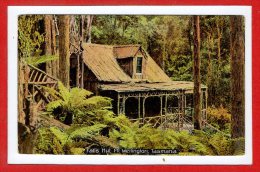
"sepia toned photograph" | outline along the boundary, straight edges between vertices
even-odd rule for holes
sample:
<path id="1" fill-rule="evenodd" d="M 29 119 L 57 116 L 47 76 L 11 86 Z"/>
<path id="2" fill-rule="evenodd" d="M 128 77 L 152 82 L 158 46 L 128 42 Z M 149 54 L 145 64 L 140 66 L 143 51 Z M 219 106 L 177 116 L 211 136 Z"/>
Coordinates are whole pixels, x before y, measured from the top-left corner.
<path id="1" fill-rule="evenodd" d="M 246 155 L 246 140 L 248 136 L 246 132 L 246 98 L 245 89 L 246 81 L 245 68 L 246 60 L 245 31 L 246 21 L 244 15 L 185 15 L 95 14 L 56 14 L 22 14 L 17 16 L 17 130 L 17 150 L 19 155 L 75 155 L 117 157 L 133 156 L 148 157 L 177 157 L 226 156 L 239 157 Z"/>

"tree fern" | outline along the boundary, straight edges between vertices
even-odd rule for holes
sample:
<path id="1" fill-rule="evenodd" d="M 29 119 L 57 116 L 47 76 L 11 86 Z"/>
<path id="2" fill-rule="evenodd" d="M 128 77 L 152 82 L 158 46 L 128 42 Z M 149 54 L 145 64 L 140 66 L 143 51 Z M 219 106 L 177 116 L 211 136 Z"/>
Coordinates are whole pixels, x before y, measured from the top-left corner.
<path id="1" fill-rule="evenodd" d="M 112 119 L 114 114 L 110 111 L 112 107 L 111 99 L 106 97 L 96 96 L 92 96 L 93 93 L 84 89 L 78 88 L 73 88 L 70 90 L 65 87 L 60 81 L 58 84 L 58 91 L 53 91 L 53 89 L 46 89 L 56 100 L 49 103 L 46 107 L 47 112 L 53 115 L 58 119 L 64 122 L 69 118 L 71 118 L 71 122 L 65 124 L 79 124 L 92 125 L 96 123 L 110 123 L 109 119 Z"/>

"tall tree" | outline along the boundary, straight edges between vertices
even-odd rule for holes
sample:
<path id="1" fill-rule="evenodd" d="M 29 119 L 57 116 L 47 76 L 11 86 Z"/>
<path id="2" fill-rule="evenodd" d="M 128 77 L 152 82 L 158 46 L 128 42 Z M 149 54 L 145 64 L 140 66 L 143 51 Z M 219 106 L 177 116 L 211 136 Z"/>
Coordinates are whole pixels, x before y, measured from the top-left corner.
<path id="1" fill-rule="evenodd" d="M 243 25 L 243 17 L 241 16 L 231 16 L 230 19 L 230 45 L 231 67 L 231 94 L 232 100 L 231 104 L 232 132 L 232 138 L 243 137 L 244 137 L 245 133 L 245 108 L 244 85 L 244 72 L 245 52 L 244 42 L 245 42 Z"/>
<path id="2" fill-rule="evenodd" d="M 92 25 L 93 15 L 88 15 L 87 18 L 87 28 L 86 41 L 87 43 L 91 43 L 91 31 Z"/>
<path id="3" fill-rule="evenodd" d="M 44 20 L 45 38 L 45 42 L 44 53 L 47 57 L 48 56 L 56 55 L 56 37 L 55 24 L 52 15 L 45 15 Z M 51 60 L 53 61 L 46 62 L 46 72 L 51 75 L 55 77 L 57 77 L 57 69 L 58 63 L 57 65 L 57 60 Z"/>
<path id="4" fill-rule="evenodd" d="M 200 69 L 200 21 L 199 16 L 193 16 L 194 34 L 194 59 L 193 70 L 194 88 L 194 128 L 200 130 L 201 128 L 201 88 Z"/>
<path id="5" fill-rule="evenodd" d="M 68 88 L 69 88 L 69 84 L 70 64 L 70 58 L 69 39 L 69 29 L 70 19 L 69 15 L 61 15 L 58 17 L 59 23 L 59 78 L 64 85 Z"/>

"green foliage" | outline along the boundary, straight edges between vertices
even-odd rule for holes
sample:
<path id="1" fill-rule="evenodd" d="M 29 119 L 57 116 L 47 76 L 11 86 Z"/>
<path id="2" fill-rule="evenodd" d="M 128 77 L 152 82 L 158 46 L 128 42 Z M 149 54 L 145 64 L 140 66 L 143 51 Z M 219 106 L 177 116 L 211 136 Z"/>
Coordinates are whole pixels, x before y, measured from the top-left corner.
<path id="1" fill-rule="evenodd" d="M 176 149 L 182 152 L 192 152 L 195 154 L 204 155 L 213 154 L 209 147 L 205 143 L 201 141 L 202 137 L 190 134 L 186 131 L 177 132 L 170 129 L 165 130 L 158 128 L 153 128 L 148 125 L 141 126 L 137 123 L 132 123 L 123 115 L 119 115 L 116 120 L 116 123 L 119 129 L 114 129 L 109 133 L 109 137 L 117 141 L 121 148 L 132 148 L 155 149 Z M 208 141 L 206 136 L 204 135 L 202 136 L 206 138 L 202 141 Z"/>
<path id="2" fill-rule="evenodd" d="M 244 138 L 232 139 L 218 132 L 214 134 L 196 130 L 192 133 L 185 131 L 178 132 L 170 129 L 153 128 L 148 125 L 141 125 L 137 122 L 133 123 L 124 115 L 120 115 L 116 117 L 112 117 L 110 121 L 114 124 L 110 129 L 109 136 L 102 136 L 102 130 L 108 126 L 100 123 L 89 126 L 76 124 L 73 124 L 68 130 L 62 131 L 55 127 L 47 128 L 43 128 L 39 129 L 39 135 L 37 143 L 35 147 L 36 153 L 55 154 L 84 154 L 85 150 L 92 147 L 109 148 L 132 148 L 155 149 L 176 149 L 180 151 L 180 156 L 187 155 L 239 155 L 244 154 Z"/>
<path id="3" fill-rule="evenodd" d="M 209 140 L 208 143 L 211 147 L 215 154 L 216 155 L 230 155 L 231 153 L 231 139 L 226 137 L 227 136 L 223 136 L 223 134 L 219 133 L 214 134 Z"/>
<path id="4" fill-rule="evenodd" d="M 214 134 L 201 131 L 195 131 L 194 135 L 197 140 L 204 145 L 207 150 L 205 155 L 240 155 L 244 154 L 245 150 L 245 139 L 243 138 L 232 139 L 232 138 L 219 132 L 215 133 Z"/>
<path id="5" fill-rule="evenodd" d="M 73 114 L 74 115 L 75 115 L 79 113 L 83 110 L 85 105 L 87 106 L 88 105 L 87 101 L 87 97 L 91 96 L 93 94 L 92 93 L 86 90 L 78 88 L 74 88 L 70 90 L 68 90 L 60 81 L 58 84 L 58 92 L 53 89 L 47 88 L 46 91 L 50 91 L 49 92 L 56 100 L 49 103 L 46 107 L 47 112 L 48 112 L 53 115 L 58 119 L 68 124 L 72 123 Z M 65 122 L 66 119 L 67 121 Z"/>
<path id="6" fill-rule="evenodd" d="M 46 107 L 47 111 L 58 119 L 68 124 L 72 124 L 70 123 L 81 125 L 85 125 L 89 126 L 97 123 L 108 124 L 114 115 L 111 110 L 112 106 L 111 99 L 106 97 L 96 96 L 92 96 L 93 93 L 84 89 L 78 88 L 73 88 L 69 91 L 62 83 L 58 82 L 58 91 L 48 88 L 46 89 L 56 100 L 49 103 Z M 71 118 L 70 122 L 66 122 L 64 121 L 69 118 Z"/>
<path id="7" fill-rule="evenodd" d="M 111 139 L 105 136 L 101 136 L 100 131 L 107 125 L 98 124 L 90 126 L 73 126 L 67 130 L 63 131 L 55 127 L 48 127 L 50 128 L 43 127 L 38 130 L 38 136 L 37 141 L 34 147 L 35 153 L 42 154 L 84 154 L 86 149 L 93 146 L 100 147 L 114 148 L 118 148 L 117 144 Z"/>
<path id="8" fill-rule="evenodd" d="M 25 59 L 26 63 L 34 66 L 38 66 L 40 64 L 48 62 L 54 60 L 58 59 L 58 56 L 49 56 L 51 55 L 45 56 L 47 55 L 43 55 L 41 56 L 30 56 Z"/>
<path id="9" fill-rule="evenodd" d="M 221 106 L 222 107 L 217 108 L 209 107 L 207 109 L 207 122 L 213 125 L 219 129 L 222 130 L 228 130 L 231 120 L 231 115 L 232 114 L 228 113 L 227 109 L 226 109 Z"/>
<path id="10" fill-rule="evenodd" d="M 42 63 L 45 63 L 52 60 L 56 60 L 59 56 L 43 55 L 43 46 L 45 39 L 44 35 L 43 16 L 41 15 L 20 15 L 18 19 L 18 56 L 22 63 L 26 63 L 35 66 L 37 66 Z"/>
<path id="11" fill-rule="evenodd" d="M 52 134 L 57 138 L 57 141 L 58 139 L 61 145 L 65 145 L 66 143 L 71 141 L 68 135 L 57 128 L 55 127 L 50 127 L 50 129 L 49 129 Z"/>
<path id="12" fill-rule="evenodd" d="M 44 154 L 64 154 L 64 152 L 63 147 L 68 140 L 68 136 L 64 133 L 59 130 L 59 129 L 52 127 L 48 128 L 42 128 L 38 129 L 38 136 L 34 149 L 35 153 Z"/>
<path id="13" fill-rule="evenodd" d="M 137 122 L 133 123 L 124 115 L 115 116 L 111 110 L 111 100 L 98 96 L 88 97 L 92 94 L 85 90 L 74 88 L 69 91 L 63 85 L 59 85 L 59 91 L 55 96 L 61 98 L 48 106 L 53 113 L 57 107 L 64 108 L 71 111 L 74 116 L 73 122 L 70 128 L 65 131 L 58 130 L 57 128 L 53 128 L 42 130 L 46 133 L 41 134 L 40 141 L 37 146 L 38 153 L 52 153 L 56 154 L 60 153 L 71 154 L 83 154 L 87 148 L 98 147 L 102 148 L 106 147 L 115 148 L 132 148 L 155 149 L 176 149 L 180 151 L 180 155 L 238 155 L 244 153 L 244 138 L 234 140 L 219 132 L 207 132 L 195 130 L 192 134 L 186 131 L 178 132 L 170 129 L 154 128 L 147 124 L 145 125 L 141 125 Z M 222 108 L 216 109 L 210 108 L 208 112 L 209 121 L 213 122 L 217 122 L 217 126 L 224 126 L 230 122 L 230 114 L 228 114 L 226 109 Z M 79 97 L 81 99 L 80 103 L 70 102 Z M 73 98 L 70 93 L 75 94 Z M 107 133 L 102 133 L 107 130 Z"/>
<path id="14" fill-rule="evenodd" d="M 48 136 L 54 139 L 58 139 L 61 144 L 63 152 L 67 154 L 82 154 L 87 148 L 92 146 L 107 147 L 112 147 L 116 149 L 117 145 L 112 139 L 100 134 L 102 134 L 103 130 L 108 129 L 115 126 L 115 118 L 113 113 L 111 110 L 112 106 L 111 99 L 109 98 L 98 96 L 92 96 L 92 93 L 86 90 L 79 88 L 73 88 L 69 90 L 63 84 L 59 82 L 58 85 L 58 91 L 47 87 L 43 88 L 56 100 L 49 103 L 46 108 L 48 114 L 53 115 L 57 119 L 64 123 L 72 125 L 69 129 L 65 131 L 55 130 L 51 129 L 51 135 Z M 69 118 L 72 121 L 68 121 Z M 40 142 L 38 145 L 42 145 Z"/>
<path id="15" fill-rule="evenodd" d="M 19 58 L 27 58 L 33 56 L 39 56 L 41 53 L 41 45 L 44 41 L 44 36 L 41 32 L 40 34 L 40 28 L 39 21 L 42 20 L 43 17 L 40 15 L 20 15 L 18 19 L 18 48 Z"/>
<path id="16" fill-rule="evenodd" d="M 102 129 L 106 127 L 106 125 L 100 124 L 96 124 L 96 125 L 81 127 L 76 127 L 70 134 L 70 138 L 76 140 L 83 140 L 88 138 L 97 136 Z"/>

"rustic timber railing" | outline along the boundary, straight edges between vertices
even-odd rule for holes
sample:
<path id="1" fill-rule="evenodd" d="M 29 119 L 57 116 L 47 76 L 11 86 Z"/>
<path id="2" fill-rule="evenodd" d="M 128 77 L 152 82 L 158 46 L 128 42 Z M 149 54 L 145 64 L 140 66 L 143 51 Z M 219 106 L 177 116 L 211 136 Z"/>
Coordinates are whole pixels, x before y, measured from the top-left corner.
<path id="1" fill-rule="evenodd" d="M 186 113 L 185 117 L 181 112 L 178 112 L 178 109 L 174 108 L 168 108 L 168 113 L 165 115 L 161 115 L 149 117 L 139 118 L 135 119 L 131 119 L 132 122 L 136 122 L 137 121 L 142 125 L 146 124 L 150 124 L 153 127 L 155 127 L 170 128 L 178 131 L 183 130 L 187 130 L 192 131 L 194 128 L 192 114 L 192 108 L 188 108 L 184 109 L 187 111 L 191 111 L 190 113 Z M 206 126 L 206 110 L 202 110 L 202 123 L 203 127 Z"/>
<path id="2" fill-rule="evenodd" d="M 31 65 L 28 65 L 30 69 L 29 76 L 28 84 L 46 85 L 52 84 L 56 84 L 58 80 L 55 78 L 49 75 L 43 71 Z"/>
<path id="3" fill-rule="evenodd" d="M 25 115 L 24 119 L 25 119 L 24 123 L 29 126 L 33 131 L 37 126 L 37 117 L 38 111 L 40 111 L 44 108 L 46 104 L 50 102 L 52 98 L 49 93 L 49 91 L 46 91 L 46 88 L 51 88 L 55 89 L 57 88 L 58 80 L 55 78 L 49 75 L 43 71 L 31 65 L 25 65 L 20 75 L 23 80 L 21 81 L 22 87 L 22 93 L 21 93 L 23 98 L 22 109 Z"/>
<path id="4" fill-rule="evenodd" d="M 44 88 L 46 87 L 56 89 L 58 81 L 57 79 L 49 75 L 43 71 L 31 65 L 26 65 L 28 66 L 25 66 L 24 78 L 25 78 L 23 83 L 24 87 L 24 97 L 27 103 L 24 103 L 23 108 L 25 112 L 27 108 L 32 108 L 33 106 L 34 111 L 38 111 L 36 109 L 43 108 L 45 104 L 50 102 L 51 98 L 49 94 Z"/>
<path id="5" fill-rule="evenodd" d="M 44 103 L 49 103 L 51 98 L 49 95 L 49 92 L 45 92 L 47 91 L 43 88 L 46 87 L 56 89 L 58 82 L 59 81 L 55 78 L 49 75 L 43 71 L 31 65 L 28 65 L 30 69 L 29 76 L 28 85 L 28 89 L 29 97 L 27 98 L 31 98 L 32 101 L 37 103 L 36 107 L 38 108 L 39 107 Z"/>

